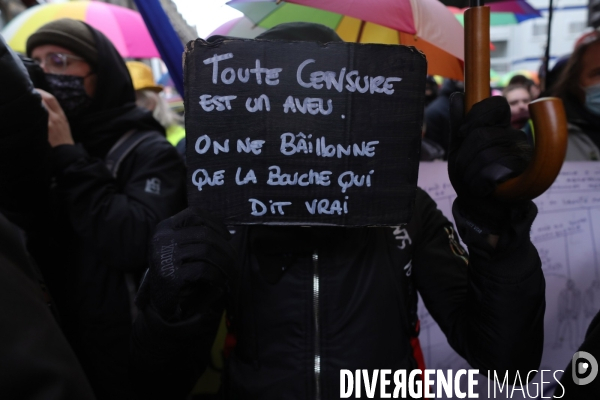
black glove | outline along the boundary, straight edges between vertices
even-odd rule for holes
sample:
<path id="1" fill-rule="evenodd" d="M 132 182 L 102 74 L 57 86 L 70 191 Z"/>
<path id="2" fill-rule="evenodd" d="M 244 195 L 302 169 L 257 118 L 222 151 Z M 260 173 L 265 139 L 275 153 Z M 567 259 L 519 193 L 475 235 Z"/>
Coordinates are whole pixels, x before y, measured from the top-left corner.
<path id="1" fill-rule="evenodd" d="M 451 134 L 449 150 L 448 167 L 449 178 L 458 196 L 453 208 L 454 213 L 465 219 L 476 232 L 483 234 L 499 234 L 508 223 L 519 214 L 526 213 L 531 201 L 508 202 L 495 199 L 492 195 L 497 185 L 522 173 L 530 162 L 532 150 L 528 143 L 524 132 L 510 128 L 511 111 L 505 97 L 494 96 L 475 104 L 468 114 L 463 117 L 464 109 L 464 94 L 455 92 L 450 98 L 450 112 Z"/>
<path id="2" fill-rule="evenodd" d="M 229 242 L 230 234 L 225 226 L 207 213 L 202 211 L 188 208 L 176 215 L 159 223 L 151 243 L 150 264 L 136 298 L 136 304 L 142 311 L 149 303 L 165 320 L 172 321 L 183 320 L 222 300 L 234 278 L 236 256 L 235 251 Z"/>

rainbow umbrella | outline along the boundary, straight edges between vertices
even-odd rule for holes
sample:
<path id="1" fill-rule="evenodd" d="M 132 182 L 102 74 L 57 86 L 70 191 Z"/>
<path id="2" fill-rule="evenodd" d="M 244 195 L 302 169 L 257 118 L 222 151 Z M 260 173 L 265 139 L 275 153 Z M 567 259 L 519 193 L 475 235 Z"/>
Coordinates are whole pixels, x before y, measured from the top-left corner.
<path id="1" fill-rule="evenodd" d="M 533 15 L 540 16 L 539 12 L 525 0 L 487 0 L 482 2 L 487 6 L 489 6 L 491 12 L 509 12 L 526 17 L 530 17 Z M 439 0 L 445 5 L 453 7 L 466 9 L 472 5 L 471 0 Z"/>
<path id="2" fill-rule="evenodd" d="M 253 39 L 260 34 L 266 31 L 266 29 L 257 25 L 247 17 L 243 16 L 244 17 L 239 17 L 225 23 L 216 29 L 206 37 L 209 37 L 215 35 L 231 36 L 241 38 Z"/>
<path id="3" fill-rule="evenodd" d="M 514 25 L 529 19 L 541 17 L 541 14 L 526 3 L 524 2 L 497 2 L 495 3 L 485 4 L 490 6 L 490 26 Z M 464 26 L 464 12 L 469 8 L 460 8 L 449 6 L 448 7 L 460 22 Z M 512 4 L 516 4 L 513 11 L 503 3 Z M 518 4 L 527 4 L 527 6 L 521 6 L 524 8 L 518 8 Z"/>
<path id="4" fill-rule="evenodd" d="M 311 22 L 323 24 L 335 30 L 345 42 L 396 44 L 413 46 L 422 51 L 427 57 L 429 75 L 438 75 L 462 81 L 464 73 L 464 46 L 463 42 L 464 30 L 452 13 L 439 0 L 375 0 L 367 1 L 329 0 L 291 0 L 287 1 L 271 0 L 231 0 L 226 4 L 243 12 L 251 23 L 247 25 L 268 29 L 284 22 Z M 239 35 L 239 26 L 247 22 L 239 21 L 221 30 L 219 34 Z M 260 31 L 255 28 L 254 38 Z"/>
<path id="5" fill-rule="evenodd" d="M 25 53 L 27 38 L 40 27 L 48 22 L 62 18 L 70 18 L 80 20 L 85 22 L 102 32 L 111 40 L 121 55 L 126 58 L 145 58 L 160 57 L 140 14 L 130 9 L 106 3 L 91 1 L 72 2 L 38 5 L 27 9 L 7 24 L 1 32 L 10 47 L 19 52 Z"/>
<path id="6" fill-rule="evenodd" d="M 257 25 L 245 16 L 243 16 L 231 20 L 225 23 L 206 36 L 207 38 L 214 35 L 231 36 L 241 38 L 252 39 L 266 31 L 266 29 Z M 440 78 L 438 84 L 442 84 L 443 77 L 439 75 L 435 75 L 436 79 Z M 495 50 L 493 44 L 490 44 L 491 50 Z M 375 41 L 376 43 L 380 43 L 379 41 Z"/>

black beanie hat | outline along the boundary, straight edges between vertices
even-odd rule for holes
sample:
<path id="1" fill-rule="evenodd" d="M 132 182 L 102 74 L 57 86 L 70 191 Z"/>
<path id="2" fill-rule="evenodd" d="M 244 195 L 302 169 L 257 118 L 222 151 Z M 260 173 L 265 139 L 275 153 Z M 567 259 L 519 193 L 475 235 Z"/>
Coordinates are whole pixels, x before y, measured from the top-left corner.
<path id="1" fill-rule="evenodd" d="M 70 50 L 87 61 L 92 66 L 96 66 L 98 62 L 98 53 L 94 37 L 86 24 L 81 21 L 67 18 L 63 18 L 46 24 L 41 27 L 27 39 L 26 52 L 30 58 L 33 49 L 39 46 L 48 44 L 60 46 Z"/>
<path id="2" fill-rule="evenodd" d="M 302 22 L 293 22 L 280 24 L 264 32 L 256 37 L 256 39 L 267 40 L 282 40 L 319 42 L 323 43 L 332 42 L 341 42 L 343 41 L 335 31 L 324 25 L 314 23 Z"/>

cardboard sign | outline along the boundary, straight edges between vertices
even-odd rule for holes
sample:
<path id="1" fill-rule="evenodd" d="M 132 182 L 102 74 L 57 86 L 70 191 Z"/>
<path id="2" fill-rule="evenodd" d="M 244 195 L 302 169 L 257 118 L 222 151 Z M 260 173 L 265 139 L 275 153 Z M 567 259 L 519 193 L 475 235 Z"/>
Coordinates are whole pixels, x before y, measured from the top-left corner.
<path id="1" fill-rule="evenodd" d="M 188 205 L 203 208 L 223 218 L 227 224 L 339 225 L 344 226 L 389 226 L 408 222 L 412 212 L 417 181 L 426 74 L 426 60 L 424 55 L 412 47 L 369 44 L 294 42 L 229 39 L 209 43 L 199 39 L 187 45 L 184 64 L 188 186 Z"/>

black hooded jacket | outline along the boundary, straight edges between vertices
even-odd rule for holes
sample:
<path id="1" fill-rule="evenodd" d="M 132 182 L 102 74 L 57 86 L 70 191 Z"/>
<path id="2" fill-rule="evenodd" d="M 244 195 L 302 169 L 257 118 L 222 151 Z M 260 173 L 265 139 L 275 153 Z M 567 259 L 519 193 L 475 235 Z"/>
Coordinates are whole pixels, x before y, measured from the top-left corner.
<path id="1" fill-rule="evenodd" d="M 52 210 L 43 240 L 37 243 L 34 256 L 38 258 L 60 311 L 65 332 L 81 362 L 99 399 L 132 399 L 127 382 L 127 365 L 128 343 L 132 319 L 130 292 L 135 290 L 135 280 L 125 274 L 140 274 L 146 267 L 147 245 L 157 223 L 185 207 L 185 167 L 179 153 L 165 140 L 163 128 L 152 118 L 151 113 L 136 106 L 133 85 L 124 62 L 110 41 L 100 32 L 90 27 L 95 37 L 99 61 L 93 72 L 97 75 L 97 87 L 89 109 L 69 122 L 76 145 L 61 145 L 51 149 L 50 160 L 54 186 L 52 192 Z M 121 137 L 132 130 L 154 132 L 133 149 L 123 160 L 115 178 L 105 164 L 105 157 Z"/>
<path id="2" fill-rule="evenodd" d="M 227 311 L 230 331 L 235 335 L 236 344 L 228 359 L 223 388 L 225 399 L 308 399 L 340 399 L 340 369 L 368 369 L 413 370 L 418 366 L 410 342 L 415 333 L 417 292 L 455 350 L 483 374 L 494 369 L 501 375 L 518 371 L 522 377 L 539 366 L 542 352 L 545 285 L 539 257 L 529 238 L 529 230 L 536 213 L 535 205 L 506 226 L 496 250 L 465 226 L 459 225 L 461 236 L 469 247 L 470 256 L 461 248 L 454 228 L 424 191 L 418 189 L 413 217 L 406 226 L 386 228 L 237 227 L 232 240 L 238 254 L 237 281 L 232 283 L 228 295 L 203 300 L 198 312 L 184 321 L 165 321 L 150 305 L 141 311 L 135 322 L 132 343 L 133 377 L 147 399 L 183 399 L 207 364 L 207 358 L 223 309 Z M 198 246 L 198 259 L 208 258 Z"/>
<path id="3" fill-rule="evenodd" d="M 184 399 L 204 369 L 223 311 L 227 312 L 229 331 L 235 336 L 235 345 L 227 360 L 222 389 L 224 399 L 259 400 L 281 399 L 324 400 L 340 399 L 340 369 L 367 369 L 414 370 L 418 365 L 411 344 L 418 329 L 416 315 L 418 291 L 432 316 L 446 335 L 451 346 L 473 366 L 485 374 L 489 370 L 520 372 L 524 377 L 529 370 L 538 368 L 542 352 L 545 284 L 539 257 L 529 238 L 529 231 L 537 210 L 532 202 L 505 224 L 496 249 L 458 217 L 461 236 L 469 248 L 469 257 L 460 245 L 454 228 L 424 191 L 418 189 L 413 216 L 407 226 L 387 228 L 294 227 L 254 226 L 236 227 L 232 242 L 237 253 L 236 278 L 227 284 L 211 280 L 210 289 L 199 293 L 191 317 L 181 320 L 164 320 L 151 304 L 143 307 L 135 322 L 132 337 L 132 377 L 145 399 Z M 331 41 L 340 38 L 332 31 L 299 23 L 283 24 L 260 35 L 261 39 Z M 197 245 L 190 263 L 195 268 L 204 268 L 208 277 L 219 265 L 211 246 Z M 291 36 L 291 29 L 300 33 L 299 37 Z M 449 132 L 449 107 L 447 103 L 446 110 Z M 377 387 L 375 398 L 381 393 Z"/>

